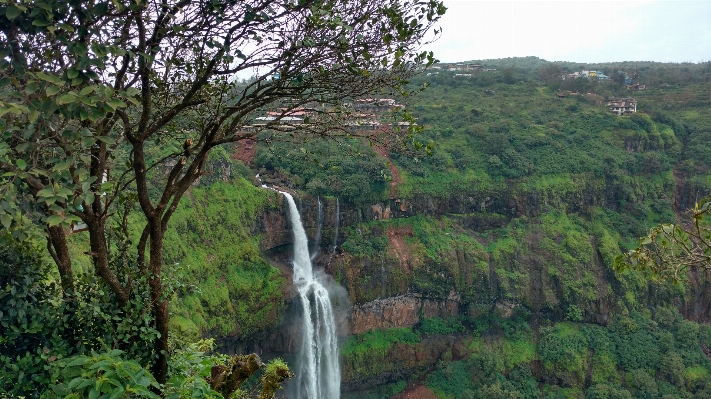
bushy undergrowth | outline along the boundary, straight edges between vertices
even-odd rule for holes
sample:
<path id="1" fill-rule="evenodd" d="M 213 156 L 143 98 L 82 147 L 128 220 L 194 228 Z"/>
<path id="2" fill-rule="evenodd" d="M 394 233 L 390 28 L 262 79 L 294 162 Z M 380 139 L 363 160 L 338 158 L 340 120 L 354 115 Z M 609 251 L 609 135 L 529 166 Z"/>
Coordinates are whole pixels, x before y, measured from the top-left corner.
<path id="1" fill-rule="evenodd" d="M 425 318 L 420 321 L 419 330 L 422 334 L 437 334 L 442 335 L 460 333 L 465 331 L 465 328 L 461 321 L 454 317 L 446 318 L 435 317 L 433 318 Z"/>
<path id="2" fill-rule="evenodd" d="M 144 312 L 149 300 L 141 281 L 134 281 L 132 297 L 126 307 L 119 307 L 116 299 L 101 281 L 90 275 L 75 276 L 73 291 L 65 292 L 54 282 L 48 268 L 38 256 L 38 249 L 23 243 L 0 249 L 0 397 L 53 398 L 141 397 L 158 399 L 158 390 L 167 398 L 222 398 L 217 392 L 211 390 L 207 380 L 212 366 L 226 361 L 225 356 L 209 356 L 204 353 L 215 349 L 211 340 L 192 344 L 182 339 L 171 339 L 168 379 L 164 387 L 158 384 L 148 369 L 155 354 L 151 344 L 158 333 L 152 326 L 152 319 Z"/>

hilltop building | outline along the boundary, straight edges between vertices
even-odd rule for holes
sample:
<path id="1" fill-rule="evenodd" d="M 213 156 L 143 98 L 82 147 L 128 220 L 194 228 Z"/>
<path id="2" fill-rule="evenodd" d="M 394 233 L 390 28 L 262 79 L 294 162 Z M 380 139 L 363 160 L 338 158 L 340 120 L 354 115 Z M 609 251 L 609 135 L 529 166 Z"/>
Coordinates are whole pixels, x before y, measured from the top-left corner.
<path id="1" fill-rule="evenodd" d="M 607 105 L 607 109 L 611 112 L 615 113 L 618 115 L 625 115 L 637 112 L 637 101 L 633 98 L 609 98 Z"/>
<path id="2" fill-rule="evenodd" d="M 584 70 L 580 72 L 576 72 L 568 74 L 564 74 L 561 76 L 562 80 L 571 79 L 575 79 L 580 77 L 589 78 L 587 79 L 608 80 L 609 76 L 605 75 L 603 72 L 599 71 L 588 70 Z"/>

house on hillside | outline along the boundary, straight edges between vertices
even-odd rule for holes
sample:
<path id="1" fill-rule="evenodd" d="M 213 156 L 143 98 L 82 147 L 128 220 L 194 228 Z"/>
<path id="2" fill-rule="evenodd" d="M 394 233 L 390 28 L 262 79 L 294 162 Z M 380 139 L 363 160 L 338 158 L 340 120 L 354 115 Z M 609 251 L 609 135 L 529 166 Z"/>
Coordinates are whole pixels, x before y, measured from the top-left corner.
<path id="1" fill-rule="evenodd" d="M 454 64 L 442 64 L 436 67 L 431 67 L 439 69 L 441 67 L 450 72 L 455 71 L 477 71 L 483 69 L 483 68 L 480 64 L 460 63 Z"/>
<path id="2" fill-rule="evenodd" d="M 604 80 L 608 80 L 610 78 L 601 71 L 587 70 L 583 70 L 580 72 L 576 72 L 568 74 L 566 73 L 562 74 L 561 77 L 562 80 L 572 79 L 576 79 L 582 77 L 590 79 Z"/>
<path id="3" fill-rule="evenodd" d="M 607 105 L 607 109 L 611 112 L 615 113 L 618 115 L 626 115 L 637 112 L 637 101 L 633 98 L 609 98 Z"/>
<path id="4" fill-rule="evenodd" d="M 352 105 L 355 110 L 362 111 L 371 111 L 384 112 L 393 109 L 399 109 L 404 108 L 404 104 L 398 104 L 395 99 L 387 98 L 380 99 L 368 98 L 362 99 L 356 99 Z"/>
<path id="5" fill-rule="evenodd" d="M 637 90 L 637 91 L 646 89 L 646 85 L 642 85 L 638 83 L 634 84 L 629 84 L 625 87 L 630 90 Z"/>

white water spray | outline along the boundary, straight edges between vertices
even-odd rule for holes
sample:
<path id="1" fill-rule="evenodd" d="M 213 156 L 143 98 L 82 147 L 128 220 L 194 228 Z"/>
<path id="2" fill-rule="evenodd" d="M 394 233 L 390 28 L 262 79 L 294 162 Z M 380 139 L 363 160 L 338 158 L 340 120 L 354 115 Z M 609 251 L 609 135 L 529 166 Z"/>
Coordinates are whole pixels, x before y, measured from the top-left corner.
<path id="1" fill-rule="evenodd" d="M 331 253 L 335 253 L 337 246 L 339 230 L 340 212 L 339 200 L 336 197 L 336 210 L 335 231 Z"/>
<path id="2" fill-rule="evenodd" d="M 323 220 L 323 205 L 321 201 L 320 202 L 320 197 L 317 197 L 318 208 L 317 221 L 317 230 L 312 249 L 310 258 L 312 262 L 319 254 L 322 234 Z"/>
<path id="3" fill-rule="evenodd" d="M 297 207 L 292 196 L 288 193 L 282 192 L 289 204 L 289 215 L 294 235 L 293 276 L 294 283 L 298 290 L 302 307 L 302 341 L 297 358 L 295 383 L 296 387 L 296 399 L 338 399 L 340 395 L 340 388 L 341 376 L 338 353 L 337 333 L 333 310 L 330 300 L 328 291 L 314 275 L 308 247 L 308 242 Z"/>

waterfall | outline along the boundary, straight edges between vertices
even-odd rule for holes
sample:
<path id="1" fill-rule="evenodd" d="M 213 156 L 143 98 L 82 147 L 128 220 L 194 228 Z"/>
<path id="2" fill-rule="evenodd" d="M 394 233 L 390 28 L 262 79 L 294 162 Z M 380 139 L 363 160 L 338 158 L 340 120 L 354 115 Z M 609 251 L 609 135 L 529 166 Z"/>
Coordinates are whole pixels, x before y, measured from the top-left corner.
<path id="1" fill-rule="evenodd" d="M 337 246 L 339 230 L 340 212 L 339 200 L 336 197 L 336 210 L 335 231 L 331 253 L 335 253 Z"/>
<path id="2" fill-rule="evenodd" d="M 381 256 L 381 298 L 385 298 L 387 282 L 386 269 L 385 271 L 384 260 L 384 256 Z"/>
<path id="3" fill-rule="evenodd" d="M 338 353 L 337 334 L 333 311 L 328 292 L 313 272 L 308 246 L 308 241 L 293 197 L 288 193 L 282 192 L 289 204 L 289 214 L 294 236 L 293 279 L 299 293 L 302 310 L 302 340 L 299 353 L 297 355 L 295 385 L 296 399 L 338 399 L 340 395 L 340 387 L 341 377 Z"/>
<path id="4" fill-rule="evenodd" d="M 317 230 L 312 249 L 310 258 L 312 262 L 319 255 L 320 249 L 323 221 L 323 205 L 321 201 L 320 202 L 320 197 L 317 197 L 318 208 L 317 221 Z"/>

